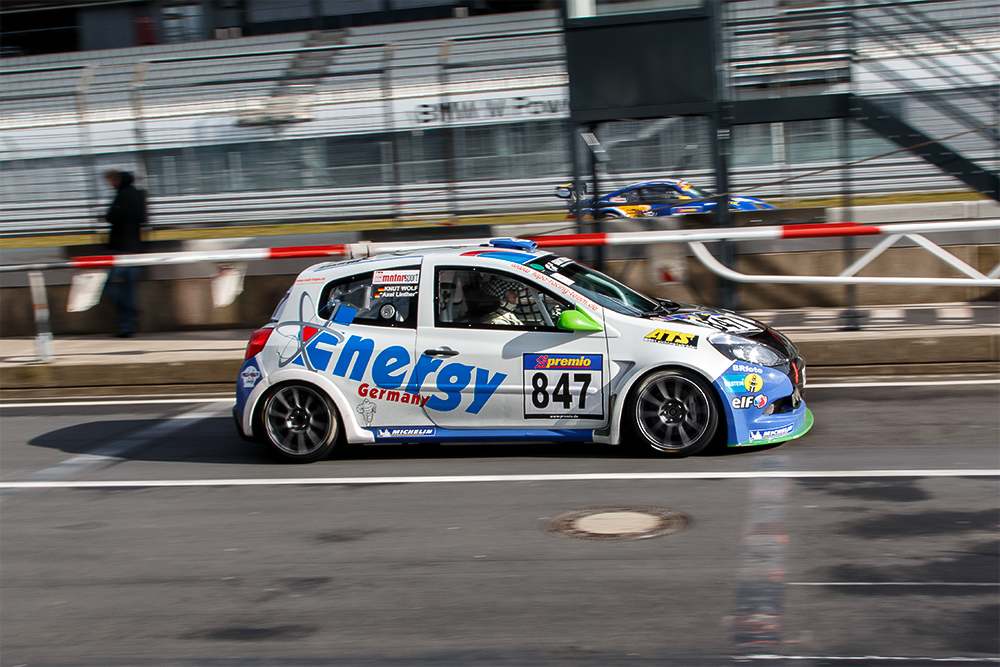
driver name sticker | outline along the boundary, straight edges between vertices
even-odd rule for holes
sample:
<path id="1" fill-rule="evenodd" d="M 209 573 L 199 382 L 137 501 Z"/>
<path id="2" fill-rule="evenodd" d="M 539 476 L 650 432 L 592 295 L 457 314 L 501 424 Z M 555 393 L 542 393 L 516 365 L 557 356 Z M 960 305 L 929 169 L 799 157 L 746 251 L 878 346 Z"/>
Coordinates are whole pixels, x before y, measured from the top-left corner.
<path id="1" fill-rule="evenodd" d="M 417 285 L 401 284 L 391 284 L 377 287 L 373 296 L 374 299 L 395 297 L 408 298 L 416 296 L 419 289 Z"/>
<path id="2" fill-rule="evenodd" d="M 523 359 L 524 407 L 524 418 L 556 419 L 571 418 L 604 419 L 603 355 L 580 355 L 524 354 Z"/>

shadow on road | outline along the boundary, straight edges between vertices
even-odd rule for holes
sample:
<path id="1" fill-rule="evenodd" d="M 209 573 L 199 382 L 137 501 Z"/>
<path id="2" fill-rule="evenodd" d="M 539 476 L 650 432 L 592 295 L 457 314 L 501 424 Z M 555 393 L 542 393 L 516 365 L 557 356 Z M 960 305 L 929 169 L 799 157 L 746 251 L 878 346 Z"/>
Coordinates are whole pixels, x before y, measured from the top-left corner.
<path id="1" fill-rule="evenodd" d="M 257 465 L 277 462 L 266 446 L 241 440 L 235 432 L 231 419 L 227 417 L 206 419 L 165 437 L 144 438 L 143 433 L 161 421 L 160 419 L 109 421 L 79 424 L 49 432 L 28 441 L 29 446 L 55 449 L 74 454 L 85 453 L 101 445 L 135 439 L 136 445 L 120 454 L 122 460 Z M 332 459 L 349 460 L 409 460 L 511 458 L 617 459 L 659 459 L 664 458 L 654 452 L 627 447 L 590 443 L 519 443 L 415 444 L 343 445 L 335 449 Z M 735 449 L 713 448 L 696 455 L 700 457 L 737 456 L 764 450 L 771 447 L 747 447 Z"/>

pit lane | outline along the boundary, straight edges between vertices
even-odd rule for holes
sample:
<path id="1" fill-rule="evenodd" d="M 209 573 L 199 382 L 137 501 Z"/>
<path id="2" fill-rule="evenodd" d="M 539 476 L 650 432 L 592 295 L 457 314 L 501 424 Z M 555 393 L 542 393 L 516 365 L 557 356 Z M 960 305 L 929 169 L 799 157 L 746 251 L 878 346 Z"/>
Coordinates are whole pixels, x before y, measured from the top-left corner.
<path id="1" fill-rule="evenodd" d="M 806 438 L 782 447 L 672 460 L 625 456 L 610 447 L 573 445 L 379 446 L 309 466 L 279 465 L 233 436 L 223 402 L 2 407 L 1 480 L 9 484 L 49 470 L 45 484 L 97 483 L 92 487 L 3 489 L 1 630 L 5 664 L 103 665 L 286 664 L 732 664 L 736 662 L 818 664 L 901 664 L 889 658 L 964 659 L 963 665 L 1000 661 L 997 628 L 998 398 L 998 384 L 922 384 L 918 380 L 869 386 L 810 387 L 808 397 L 818 423 Z M 565 511 L 621 505 L 669 508 L 690 518 L 684 529 L 663 538 L 620 542 L 561 540 L 545 532 L 545 523 Z M 61 476 L 52 470 L 80 456 L 94 457 Z"/>

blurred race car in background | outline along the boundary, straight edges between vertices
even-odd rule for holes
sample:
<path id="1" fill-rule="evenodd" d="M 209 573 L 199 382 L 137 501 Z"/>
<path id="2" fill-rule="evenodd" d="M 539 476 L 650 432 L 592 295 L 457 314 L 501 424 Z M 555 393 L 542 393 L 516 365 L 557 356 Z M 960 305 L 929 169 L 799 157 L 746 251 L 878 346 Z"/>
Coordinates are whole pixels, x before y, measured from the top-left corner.
<path id="1" fill-rule="evenodd" d="M 695 187 L 686 181 L 675 179 L 660 179 L 635 183 L 600 197 L 597 203 L 601 218 L 670 216 L 680 214 L 713 212 L 716 208 L 715 195 Z M 772 210 L 776 207 L 756 198 L 732 196 L 729 202 L 731 211 Z M 556 197 L 567 200 L 570 207 L 569 219 L 576 218 L 575 204 L 580 195 L 570 183 L 556 187 Z M 593 219 L 595 202 L 593 198 L 581 201 L 584 219 Z M 585 185 L 583 195 L 587 194 Z"/>

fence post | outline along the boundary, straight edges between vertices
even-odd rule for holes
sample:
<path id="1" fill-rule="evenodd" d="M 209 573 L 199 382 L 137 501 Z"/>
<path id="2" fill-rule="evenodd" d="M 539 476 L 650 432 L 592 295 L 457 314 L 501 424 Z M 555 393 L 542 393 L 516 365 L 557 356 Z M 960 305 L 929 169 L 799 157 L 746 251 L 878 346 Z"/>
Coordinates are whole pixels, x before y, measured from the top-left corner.
<path id="1" fill-rule="evenodd" d="M 146 145 L 143 121 L 143 114 L 142 91 L 149 68 L 149 61 L 141 61 L 136 66 L 131 82 L 130 91 L 134 117 L 133 122 L 134 131 L 142 172 L 142 176 L 148 193 L 150 189 L 150 174 L 148 153 Z"/>
<path id="2" fill-rule="evenodd" d="M 401 201 L 400 190 L 401 182 L 399 170 L 398 144 L 396 135 L 393 112 L 392 95 L 392 84 L 390 70 L 390 63 L 395 51 L 395 43 L 389 43 L 384 46 L 381 79 L 384 119 L 388 140 L 391 175 L 391 181 L 389 185 L 389 195 L 392 219 L 397 222 L 401 217 Z"/>
<path id="3" fill-rule="evenodd" d="M 97 184 L 100 178 L 95 169 L 90 133 L 87 102 L 86 97 L 96 69 L 95 65 L 85 65 L 75 91 L 75 98 L 84 174 L 87 184 L 87 192 L 90 198 L 91 214 L 90 226 L 92 231 L 97 232 L 95 217 L 100 209 L 99 195 L 97 189 Z"/>
<path id="4" fill-rule="evenodd" d="M 52 345 L 53 337 L 50 324 L 48 303 L 45 282 L 41 271 L 28 271 L 28 277 L 36 330 L 36 352 L 40 363 L 50 363 L 53 359 Z"/>
<path id="5" fill-rule="evenodd" d="M 851 222 L 853 217 L 853 204 L 850 131 L 850 113 L 841 120 L 841 157 L 843 164 L 841 190 L 842 188 L 842 205 L 844 213 L 842 222 Z M 863 319 L 863 314 L 857 307 L 857 285 L 845 285 L 845 303 L 846 307 L 841 316 L 844 321 L 844 329 L 848 331 L 855 331 L 860 330 Z M 855 258 L 855 239 L 851 235 L 843 238 L 843 248 L 845 255 L 845 267 L 851 266 Z M 848 31 L 848 48 L 852 69 L 850 77 L 849 90 L 853 93 L 853 73 L 854 47 L 853 32 Z M 853 0 L 848 0 L 847 4 L 851 9 L 851 22 L 853 25 Z"/>
<path id="6" fill-rule="evenodd" d="M 439 51 L 439 59 L 440 113 L 444 142 L 445 176 L 447 193 L 449 216 L 453 217 L 457 216 L 457 200 L 456 187 L 457 171 L 455 145 L 455 129 L 452 123 L 453 114 L 449 102 L 447 64 L 452 45 L 451 40 L 446 38 L 442 41 Z"/>

